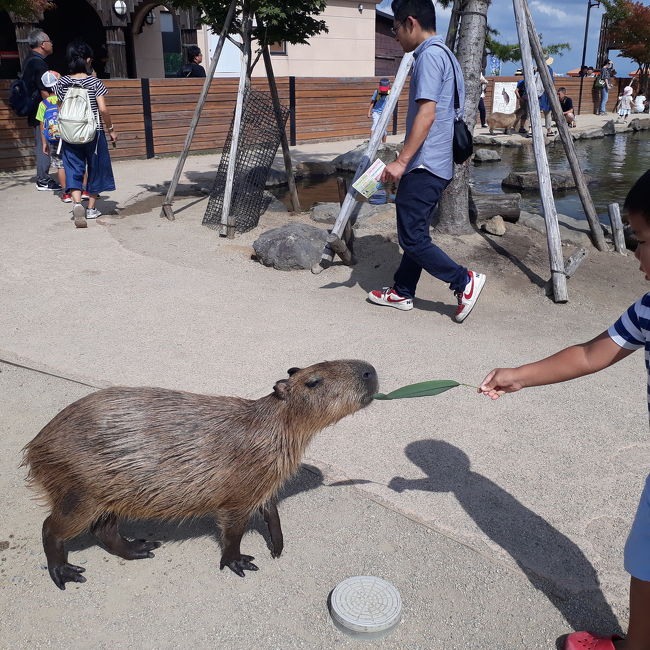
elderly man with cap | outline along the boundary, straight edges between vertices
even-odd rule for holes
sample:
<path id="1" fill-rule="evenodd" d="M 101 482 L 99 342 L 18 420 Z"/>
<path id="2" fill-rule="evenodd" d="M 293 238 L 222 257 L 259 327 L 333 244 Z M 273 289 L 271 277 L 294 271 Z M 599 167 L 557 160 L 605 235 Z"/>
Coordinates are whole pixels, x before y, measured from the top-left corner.
<path id="1" fill-rule="evenodd" d="M 554 136 L 555 132 L 551 129 L 552 123 L 552 112 L 550 99 L 544 89 L 539 70 L 536 69 L 534 77 L 539 101 L 540 108 L 544 116 L 544 119 L 547 137 Z M 551 79 L 555 76 L 551 66 L 554 61 L 553 57 L 549 56 L 545 60 Z"/>
<path id="2" fill-rule="evenodd" d="M 388 78 L 381 78 L 377 88 L 373 93 L 368 110 L 368 119 L 372 118 L 372 132 L 374 132 L 378 123 L 379 119 L 381 115 L 386 101 L 390 93 L 391 85 Z M 386 142 L 387 131 L 385 129 L 381 142 Z"/>
<path id="3" fill-rule="evenodd" d="M 36 186 L 38 191 L 57 191 L 62 188 L 49 176 L 50 158 L 43 150 L 41 135 L 41 126 L 36 119 L 36 113 L 41 100 L 46 99 L 50 93 L 41 80 L 44 73 L 48 71 L 49 67 L 45 59 L 53 53 L 53 45 L 48 35 L 39 28 L 29 33 L 27 40 L 32 52 L 24 61 L 22 67 L 22 77 L 30 94 L 34 99 L 33 109 L 28 116 L 28 123 L 34 130 L 36 166 L 36 173 L 37 179 Z"/>

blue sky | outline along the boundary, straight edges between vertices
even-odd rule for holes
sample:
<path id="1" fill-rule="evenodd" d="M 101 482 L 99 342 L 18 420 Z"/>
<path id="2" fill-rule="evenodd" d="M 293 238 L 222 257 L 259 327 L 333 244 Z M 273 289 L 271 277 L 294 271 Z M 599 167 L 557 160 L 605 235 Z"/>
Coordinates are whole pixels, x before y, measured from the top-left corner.
<path id="1" fill-rule="evenodd" d="M 543 43 L 553 43 L 568 42 L 572 48 L 561 56 L 556 56 L 553 67 L 555 74 L 564 74 L 568 71 L 579 66 L 581 62 L 587 6 L 587 0 L 529 0 L 529 4 L 538 33 L 542 33 Z M 488 13 L 489 25 L 500 32 L 497 38 L 500 42 L 513 43 L 518 41 L 511 0 L 492 0 Z M 594 65 L 597 51 L 601 19 L 604 10 L 602 6 L 591 8 L 586 57 L 586 65 Z M 617 56 L 618 52 L 611 51 L 610 55 L 620 76 L 626 76 L 637 67 L 628 59 Z M 450 11 L 437 7 L 438 23 L 438 34 L 446 34 Z M 502 74 L 513 74 L 519 64 L 507 63 L 502 67 Z M 390 14 L 390 0 L 384 0 L 378 7 Z M 643 4 L 650 4 L 647 0 L 643 0 Z"/>

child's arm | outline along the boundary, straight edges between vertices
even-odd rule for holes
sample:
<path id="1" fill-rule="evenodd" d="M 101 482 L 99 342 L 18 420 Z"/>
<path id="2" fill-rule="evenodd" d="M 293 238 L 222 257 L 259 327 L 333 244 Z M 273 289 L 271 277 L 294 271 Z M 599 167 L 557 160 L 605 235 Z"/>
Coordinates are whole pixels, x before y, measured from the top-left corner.
<path id="1" fill-rule="evenodd" d="M 542 360 L 515 368 L 498 368 L 491 371 L 481 383 L 479 391 L 487 395 L 494 400 L 506 393 L 514 392 L 523 388 L 561 382 L 573 379 L 605 369 L 631 354 L 634 350 L 621 347 L 605 331 L 591 341 L 566 348 L 555 354 Z"/>
<path id="2" fill-rule="evenodd" d="M 372 117 L 372 109 L 374 108 L 375 102 L 376 101 L 371 101 L 368 108 L 367 117 L 370 118 Z"/>
<path id="3" fill-rule="evenodd" d="M 42 150 L 44 154 L 49 155 L 49 144 L 45 136 L 43 129 L 41 128 L 40 130 L 42 146 Z"/>
<path id="4" fill-rule="evenodd" d="M 115 130 L 112 118 L 109 112 L 104 96 L 97 96 L 97 100 L 98 108 L 105 126 L 108 131 L 109 136 L 112 141 L 115 142 L 117 141 L 117 133 Z"/>

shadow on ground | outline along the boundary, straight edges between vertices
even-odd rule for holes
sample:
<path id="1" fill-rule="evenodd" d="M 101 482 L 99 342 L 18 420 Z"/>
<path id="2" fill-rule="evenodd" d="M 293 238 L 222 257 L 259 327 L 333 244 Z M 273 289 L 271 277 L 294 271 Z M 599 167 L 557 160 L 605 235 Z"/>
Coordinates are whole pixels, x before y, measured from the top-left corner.
<path id="1" fill-rule="evenodd" d="M 452 492 L 460 504 L 484 534 L 512 557 L 534 587 L 543 593 L 565 618 L 573 630 L 585 629 L 608 634 L 621 632 L 618 621 L 602 593 L 595 569 L 575 543 L 488 478 L 471 470 L 469 457 L 460 449 L 442 440 L 425 439 L 410 443 L 405 449 L 406 457 L 426 474 L 426 478 L 410 479 L 394 476 L 388 487 L 399 493 L 409 489 L 433 492 Z"/>

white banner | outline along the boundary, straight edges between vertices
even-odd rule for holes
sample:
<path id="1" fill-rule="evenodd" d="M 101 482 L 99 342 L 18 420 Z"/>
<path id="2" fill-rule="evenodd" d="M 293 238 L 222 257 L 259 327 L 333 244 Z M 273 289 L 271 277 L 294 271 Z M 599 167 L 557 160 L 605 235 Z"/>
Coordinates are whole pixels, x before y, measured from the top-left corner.
<path id="1" fill-rule="evenodd" d="M 513 113 L 516 109 L 516 98 L 515 89 L 518 82 L 502 82 L 494 81 L 494 88 L 492 112 Z"/>

